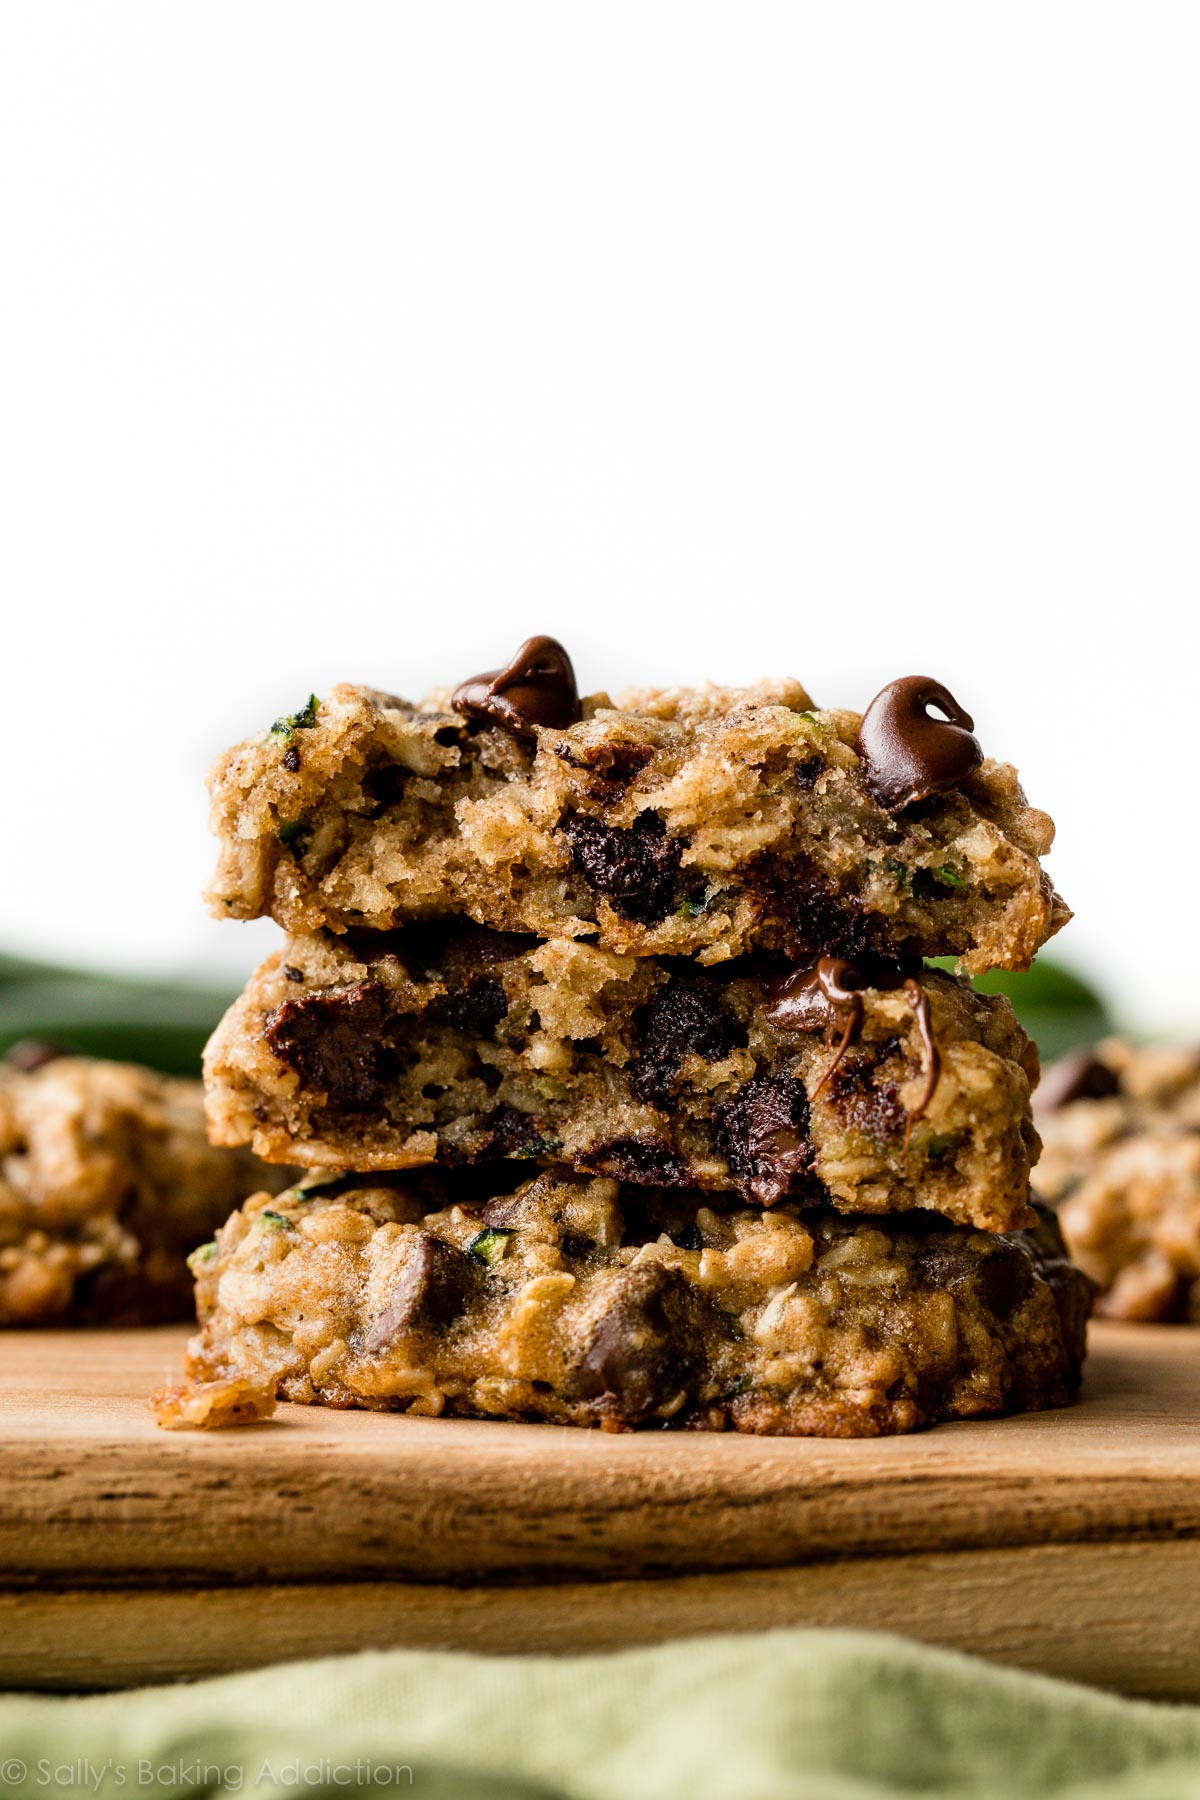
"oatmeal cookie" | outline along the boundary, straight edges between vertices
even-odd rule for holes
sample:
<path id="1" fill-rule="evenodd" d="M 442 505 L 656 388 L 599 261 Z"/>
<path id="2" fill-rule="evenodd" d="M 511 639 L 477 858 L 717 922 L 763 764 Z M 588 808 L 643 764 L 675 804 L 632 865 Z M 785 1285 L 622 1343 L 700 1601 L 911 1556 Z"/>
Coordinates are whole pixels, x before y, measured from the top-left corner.
<path id="1" fill-rule="evenodd" d="M 769 1206 L 789 1193 L 846 1211 L 872 1213 L 927 1207 L 957 1221 L 1005 1231 L 1028 1223 L 1029 1174 L 1039 1146 L 1028 1102 L 1038 1059 L 1005 997 L 982 995 L 951 974 L 824 958 L 811 970 L 780 977 L 750 959 L 706 969 L 691 961 L 625 957 L 566 938 L 546 941 L 454 925 L 293 938 L 259 969 L 210 1042 L 205 1065 L 210 1124 L 215 1142 L 252 1145 L 266 1159 L 375 1171 L 506 1158 L 558 1164 L 647 1185 L 726 1190 Z"/>
<path id="2" fill-rule="evenodd" d="M 1099 1285 L 1098 1311 L 1110 1317 L 1147 1321 L 1200 1320 L 1200 1053 L 1195 1046 L 1138 1046 L 1113 1038 L 1050 1067 L 1036 1101 L 1047 1148 L 1036 1178 L 1039 1192 L 1056 1206 L 1073 1256 Z"/>
<path id="3" fill-rule="evenodd" d="M 1046 1142 L 1038 1177 L 1038 1188 L 1049 1202 L 1059 1202 L 1091 1170 L 1100 1151 L 1123 1139 L 1148 1132 L 1200 1132 L 1200 1047 L 1189 1045 L 1140 1045 L 1112 1036 L 1091 1047 L 1060 1058 L 1046 1069 L 1034 1095 L 1034 1107 Z"/>
<path id="4" fill-rule="evenodd" d="M 396 1177 L 385 1187 L 349 1177 L 250 1200 L 193 1259 L 202 1332 L 191 1344 L 188 1373 L 197 1382 L 246 1382 L 301 1403 L 628 1428 L 640 1426 L 849 1437 L 904 1432 L 937 1421 L 1063 1405 L 1079 1382 L 1091 1285 L 1068 1261 L 1048 1214 L 1032 1230 L 1000 1235 L 951 1226 L 926 1212 L 877 1222 L 781 1207 L 742 1209 L 685 1192 L 667 1194 L 550 1170 L 486 1203 L 454 1204 L 451 1176 L 440 1211 Z"/>
<path id="5" fill-rule="evenodd" d="M 457 914 L 494 929 L 587 940 L 620 954 L 695 957 L 709 964 L 765 948 L 798 960 L 821 954 L 957 955 L 965 972 L 1024 967 L 1070 915 L 1038 863 L 1054 837 L 1050 817 L 1028 806 L 1013 767 L 985 758 L 941 684 L 912 676 L 885 689 L 865 714 L 815 708 L 800 684 L 784 680 L 747 688 L 648 690 L 577 700 L 561 647 L 534 653 L 527 644 L 513 666 L 417 705 L 365 688 L 343 684 L 222 757 L 211 774 L 212 822 L 221 850 L 209 897 L 218 915 L 246 919 L 271 913 L 290 932 L 390 927 Z"/>
<path id="6" fill-rule="evenodd" d="M 54 1324 L 143 1324 L 190 1317 L 192 1288 L 185 1258 L 255 1188 L 286 1185 L 287 1172 L 268 1168 L 248 1153 L 212 1148 L 206 1139 L 201 1088 L 198 1082 L 163 1077 L 136 1066 L 69 1056 L 35 1055 L 22 1046 L 13 1062 L 0 1062 L 0 1326 Z"/>

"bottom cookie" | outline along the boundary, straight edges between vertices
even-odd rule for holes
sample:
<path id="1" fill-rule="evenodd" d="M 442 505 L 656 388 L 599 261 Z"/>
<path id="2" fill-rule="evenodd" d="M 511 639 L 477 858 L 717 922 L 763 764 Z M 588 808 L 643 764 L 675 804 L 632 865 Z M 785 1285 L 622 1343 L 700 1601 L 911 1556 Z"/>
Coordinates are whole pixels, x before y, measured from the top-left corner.
<path id="1" fill-rule="evenodd" d="M 712 1196 L 650 1190 L 548 1170 L 510 1193 L 430 1209 L 431 1191 L 403 1178 L 311 1180 L 277 1197 L 254 1196 L 193 1259 L 202 1332 L 191 1344 L 188 1372 L 193 1381 L 237 1382 L 303 1403 L 630 1429 L 638 1426 L 848 1437 L 894 1434 L 938 1421 L 1061 1406 L 1079 1384 L 1092 1284 L 1071 1264 L 1048 1214 L 1033 1229 L 998 1235 L 952 1226 L 925 1212 L 869 1221 L 783 1203 L 770 1210 L 711 1205 Z"/>

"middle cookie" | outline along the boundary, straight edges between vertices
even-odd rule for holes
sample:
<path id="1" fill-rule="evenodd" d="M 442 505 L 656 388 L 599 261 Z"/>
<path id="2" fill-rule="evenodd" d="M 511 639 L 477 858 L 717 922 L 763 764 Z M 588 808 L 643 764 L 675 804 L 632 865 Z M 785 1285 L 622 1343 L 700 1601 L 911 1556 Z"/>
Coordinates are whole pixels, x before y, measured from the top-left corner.
<path id="1" fill-rule="evenodd" d="M 768 1206 L 787 1195 L 859 1214 L 930 1208 L 953 1221 L 1002 1232 L 1029 1224 L 1029 1173 L 1040 1147 L 1029 1109 L 1038 1056 L 1004 997 L 983 995 L 952 974 L 880 961 L 858 967 L 832 958 L 793 972 L 757 960 L 704 969 L 691 962 L 620 955 L 567 939 L 545 941 L 457 925 L 292 938 L 256 972 L 208 1045 L 206 1075 L 211 1133 L 218 1144 L 250 1144 L 266 1160 L 362 1172 L 512 1159 L 555 1164 L 653 1186 L 725 1190 Z"/>

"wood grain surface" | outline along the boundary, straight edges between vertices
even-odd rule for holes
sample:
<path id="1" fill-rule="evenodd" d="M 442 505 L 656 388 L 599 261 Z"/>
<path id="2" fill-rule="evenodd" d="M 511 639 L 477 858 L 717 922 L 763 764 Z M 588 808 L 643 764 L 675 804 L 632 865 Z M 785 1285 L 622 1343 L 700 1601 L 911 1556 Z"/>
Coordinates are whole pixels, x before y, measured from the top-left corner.
<path id="1" fill-rule="evenodd" d="M 9 1334 L 0 1341 L 0 1683 L 46 1687 L 115 1685 L 363 1647 L 403 1644 L 509 1651 L 608 1648 L 703 1631 L 810 1622 L 886 1629 L 1133 1691 L 1200 1698 L 1200 1330 L 1095 1326 L 1083 1399 L 1067 1411 L 939 1428 L 910 1438 L 842 1442 L 653 1433 L 619 1436 L 560 1428 L 283 1408 L 271 1423 L 213 1434 L 159 1432 L 146 1410 L 145 1394 L 177 1373 L 183 1332 Z"/>

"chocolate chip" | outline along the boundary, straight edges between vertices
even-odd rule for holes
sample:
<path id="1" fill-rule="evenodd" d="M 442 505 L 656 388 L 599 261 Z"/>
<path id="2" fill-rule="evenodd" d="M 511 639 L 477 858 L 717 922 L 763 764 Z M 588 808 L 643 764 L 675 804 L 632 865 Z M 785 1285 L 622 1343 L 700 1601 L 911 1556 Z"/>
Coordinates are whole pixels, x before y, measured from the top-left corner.
<path id="1" fill-rule="evenodd" d="M 780 1030 L 808 1033 L 828 1030 L 834 1023 L 848 1031 L 856 1031 L 862 1022 L 863 1010 L 861 991 L 865 984 L 858 970 L 845 959 L 825 956 L 814 965 L 795 970 L 771 987 L 766 1015 L 767 1022 Z"/>
<path id="2" fill-rule="evenodd" d="M 262 1034 L 276 1057 L 299 1075 L 304 1087 L 324 1091 L 331 1103 L 349 1111 L 361 1111 L 378 1104 L 397 1068 L 393 1021 L 384 987 L 378 983 L 366 982 L 340 992 L 308 995 L 286 1000 L 266 1017 Z"/>
<path id="3" fill-rule="evenodd" d="M 473 926 L 436 924 L 417 925 L 387 936 L 395 951 L 389 951 L 416 981 L 439 984 L 445 991 L 428 1002 L 427 1017 L 478 1037 L 490 1038 L 507 1014 L 509 1004 L 502 978 L 490 972 L 530 950 L 538 940 L 532 936 L 488 930 Z M 352 944 L 365 956 L 378 955 L 377 933 L 352 934 Z"/>
<path id="4" fill-rule="evenodd" d="M 11 1067 L 23 1073 L 32 1073 L 71 1053 L 62 1046 L 48 1039 L 26 1038 L 15 1042 L 4 1054 L 3 1060 Z"/>
<path id="5" fill-rule="evenodd" d="M 871 987 L 891 992 L 902 985 L 916 1017 L 922 1048 L 925 1079 L 917 1101 L 907 1114 L 906 1139 L 928 1108 L 940 1075 L 940 1055 L 934 1034 L 928 993 L 919 981 L 905 974 L 903 964 L 873 957 L 865 970 L 844 959 L 822 956 L 814 967 L 797 970 L 773 987 L 766 1018 L 774 1027 L 788 1031 L 840 1030 L 841 1040 L 812 1095 L 814 1100 L 838 1072 L 850 1046 L 861 1030 L 864 1016 L 863 992 Z"/>
<path id="6" fill-rule="evenodd" d="M 916 1280 L 928 1287 L 956 1292 L 974 1280 L 978 1267 L 978 1258 L 968 1247 L 965 1232 L 960 1236 L 942 1232 L 918 1248 L 913 1264 Z"/>
<path id="7" fill-rule="evenodd" d="M 574 862 L 597 890 L 609 898 L 616 912 L 626 919 L 645 924 L 658 923 L 675 909 L 682 854 L 687 840 L 668 836 L 661 818 L 653 812 L 643 812 L 633 827 L 617 828 L 583 815 L 571 815 L 564 819 L 559 829 L 569 844 Z"/>
<path id="8" fill-rule="evenodd" d="M 602 1142 L 576 1157 L 578 1165 L 592 1173 L 647 1186 L 664 1187 L 691 1185 L 692 1175 L 687 1163 L 669 1143 L 645 1137 L 630 1136 Z"/>
<path id="9" fill-rule="evenodd" d="M 744 1196 L 768 1207 L 786 1195 L 811 1169 L 816 1153 L 809 1136 L 809 1107 L 804 1083 L 791 1076 L 756 1075 L 721 1111 L 717 1135 Z"/>
<path id="10" fill-rule="evenodd" d="M 362 783 L 364 792 L 372 804 L 369 816 L 376 816 L 402 799 L 411 773 L 403 764 L 391 762 L 381 764 L 367 772 Z"/>
<path id="11" fill-rule="evenodd" d="M 613 1399 L 623 1421 L 639 1423 L 686 1384 L 690 1371 L 687 1359 L 681 1356 L 675 1340 L 680 1336 L 687 1305 L 686 1284 L 677 1272 L 657 1264 L 621 1271 L 614 1284 L 615 1298 L 599 1321 L 573 1383 L 581 1399 Z"/>
<path id="12" fill-rule="evenodd" d="M 283 768 L 291 773 L 297 772 L 301 766 L 301 755 L 297 746 L 293 745 L 286 749 L 281 760 Z"/>
<path id="13" fill-rule="evenodd" d="M 474 1277 L 469 1259 L 460 1249 L 424 1231 L 418 1237 L 404 1265 L 388 1305 L 371 1326 L 362 1345 L 367 1354 L 378 1354 L 391 1348 L 399 1338 L 417 1329 L 445 1326 L 462 1311 Z"/>
<path id="14" fill-rule="evenodd" d="M 868 708 L 860 727 L 859 750 L 866 766 L 866 784 L 875 798 L 889 811 L 898 812 L 913 803 L 957 786 L 982 763 L 983 751 L 973 734 L 973 720 L 941 683 L 927 676 L 910 676 L 893 681 L 877 695 Z M 931 705 L 947 715 L 942 719 L 930 716 Z"/>
<path id="15" fill-rule="evenodd" d="M 510 1194 L 505 1194 L 489 1200 L 482 1209 L 481 1222 L 488 1227 L 506 1228 L 527 1217 L 528 1209 L 522 1197 Z"/>
<path id="16" fill-rule="evenodd" d="M 505 668 L 470 678 L 459 686 L 452 697 L 453 707 L 471 720 L 488 725 L 499 725 L 520 738 L 535 739 L 537 727 L 566 728 L 578 722 L 582 716 L 572 664 L 566 650 L 556 639 L 542 635 L 526 640 Z"/>
<path id="17" fill-rule="evenodd" d="M 305 979 L 304 971 L 292 965 L 283 965 L 283 974 L 288 981 L 295 983 L 303 983 Z"/>
<path id="18" fill-rule="evenodd" d="M 780 943 L 796 962 L 809 962 L 826 953 L 858 962 L 874 953 L 889 953 L 886 923 L 856 895 L 837 893 L 825 877 L 811 864 L 799 857 L 780 858 L 763 854 L 750 866 L 750 879 L 759 896 L 764 922 L 776 926 Z"/>
<path id="19" fill-rule="evenodd" d="M 530 1149 L 538 1137 L 536 1119 L 505 1105 L 500 1105 L 490 1117 L 491 1133 L 486 1153 L 490 1156 L 504 1158 L 519 1156 Z"/>
<path id="20" fill-rule="evenodd" d="M 936 1090 L 941 1070 L 940 1054 L 933 1029 L 930 1003 L 927 990 L 917 980 L 909 979 L 904 984 L 908 1000 L 916 1016 L 923 1054 L 925 1079 L 917 1103 L 908 1110 L 906 1130 L 906 1145 L 913 1126 L 924 1116 Z"/>
<path id="21" fill-rule="evenodd" d="M 498 977 L 476 976 L 455 992 L 448 995 L 431 1010 L 435 1016 L 457 1030 L 476 1037 L 490 1039 L 508 1011 L 508 1000 L 503 983 Z"/>
<path id="22" fill-rule="evenodd" d="M 998 1319 L 1007 1319 L 1028 1296 L 1034 1285 L 1033 1261 L 1018 1243 L 1001 1241 L 981 1259 L 979 1271 L 979 1287 L 985 1303 Z"/>
<path id="23" fill-rule="evenodd" d="M 1080 1050 L 1061 1057 L 1046 1070 L 1036 1091 L 1035 1106 L 1039 1112 L 1048 1112 L 1082 1099 L 1098 1099 L 1120 1095 L 1121 1085 L 1117 1073 L 1090 1050 Z"/>
<path id="24" fill-rule="evenodd" d="M 845 1128 L 861 1133 L 881 1145 L 909 1130 L 909 1118 L 902 1101 L 899 1084 L 880 1075 L 878 1066 L 902 1050 L 899 1040 L 890 1039 L 863 1046 L 858 1053 L 848 1056 L 830 1076 L 828 1092 L 830 1101 L 837 1109 Z"/>
<path id="25" fill-rule="evenodd" d="M 997 1236 L 993 1246 L 980 1254 L 976 1234 L 940 1232 L 918 1250 L 914 1266 L 918 1281 L 927 1286 L 956 1293 L 973 1288 L 997 1319 L 1007 1319 L 1033 1290 L 1035 1251 L 1021 1241 L 1028 1235 Z"/>
<path id="26" fill-rule="evenodd" d="M 723 1008 L 717 985 L 700 977 L 676 977 L 638 1013 L 635 1023 L 640 1055 L 630 1074 L 630 1084 L 636 1096 L 649 1104 L 665 1106 L 675 1093 L 678 1069 L 690 1053 L 712 1062 L 728 1056 L 737 1035 L 735 1024 Z"/>
<path id="27" fill-rule="evenodd" d="M 862 992 L 871 989 L 894 991 L 911 979 L 920 964 L 876 956 L 865 957 L 857 964 L 843 958 L 823 956 L 814 964 L 803 966 L 776 980 L 769 989 L 768 1023 L 784 1031 L 813 1032 L 851 1024 L 855 1032 L 861 1025 L 863 1013 Z"/>

